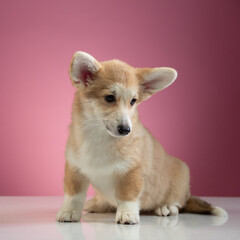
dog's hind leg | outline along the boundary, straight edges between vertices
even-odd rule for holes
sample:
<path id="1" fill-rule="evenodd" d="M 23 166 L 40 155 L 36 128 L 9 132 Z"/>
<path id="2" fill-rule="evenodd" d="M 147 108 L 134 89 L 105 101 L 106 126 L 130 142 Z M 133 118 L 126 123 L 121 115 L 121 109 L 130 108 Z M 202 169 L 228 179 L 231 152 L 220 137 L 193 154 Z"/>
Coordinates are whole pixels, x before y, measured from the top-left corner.
<path id="1" fill-rule="evenodd" d="M 117 208 L 109 204 L 103 196 L 94 188 L 96 193 L 95 197 L 92 198 L 85 202 L 84 209 L 86 211 L 90 213 L 99 213 L 114 212 L 116 209 Z"/>
<path id="2" fill-rule="evenodd" d="M 109 203 L 102 201 L 100 201 L 95 197 L 91 199 L 86 202 L 84 206 L 84 210 L 90 213 L 102 213 L 111 212 L 115 209 L 111 207 Z"/>
<path id="3" fill-rule="evenodd" d="M 168 156 L 166 165 L 167 167 L 169 178 L 170 183 L 169 184 L 168 190 L 165 196 L 165 200 L 163 202 L 159 204 L 159 207 L 155 209 L 155 214 L 159 216 L 164 216 L 177 215 L 179 214 L 179 210 L 183 207 L 190 196 L 189 181 L 190 177 L 189 176 L 189 169 L 187 165 L 183 162 L 176 158 L 171 156 Z"/>

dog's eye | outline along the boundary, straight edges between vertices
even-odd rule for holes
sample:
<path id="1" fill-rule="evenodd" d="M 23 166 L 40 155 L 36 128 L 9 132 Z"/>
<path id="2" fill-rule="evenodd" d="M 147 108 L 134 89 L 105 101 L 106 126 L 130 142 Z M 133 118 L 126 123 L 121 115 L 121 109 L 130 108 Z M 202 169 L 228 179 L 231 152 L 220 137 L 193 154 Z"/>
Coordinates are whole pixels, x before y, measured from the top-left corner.
<path id="1" fill-rule="evenodd" d="M 130 103 L 130 105 L 134 105 L 137 100 L 138 99 L 133 98 Z"/>
<path id="2" fill-rule="evenodd" d="M 105 95 L 105 100 L 110 103 L 113 102 L 115 102 L 115 98 L 114 95 L 107 95 L 106 97 Z"/>

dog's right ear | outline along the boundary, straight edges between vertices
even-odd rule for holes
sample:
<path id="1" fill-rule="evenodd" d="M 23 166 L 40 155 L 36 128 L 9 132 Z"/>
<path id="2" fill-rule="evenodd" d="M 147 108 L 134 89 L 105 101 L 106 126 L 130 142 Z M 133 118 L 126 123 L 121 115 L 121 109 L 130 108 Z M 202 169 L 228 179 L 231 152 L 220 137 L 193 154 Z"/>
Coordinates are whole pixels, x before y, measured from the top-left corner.
<path id="1" fill-rule="evenodd" d="M 87 53 L 79 51 L 73 55 L 69 70 L 70 79 L 71 79 L 73 86 L 78 89 L 84 89 L 91 81 L 96 73 L 100 70 L 101 66 L 101 64 L 93 57 Z"/>

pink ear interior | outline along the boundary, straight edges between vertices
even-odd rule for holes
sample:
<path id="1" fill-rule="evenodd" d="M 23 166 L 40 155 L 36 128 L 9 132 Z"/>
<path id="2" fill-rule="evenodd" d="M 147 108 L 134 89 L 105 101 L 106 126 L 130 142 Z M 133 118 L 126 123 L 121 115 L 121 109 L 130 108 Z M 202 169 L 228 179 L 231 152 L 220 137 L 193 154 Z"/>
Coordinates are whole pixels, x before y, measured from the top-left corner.
<path id="1" fill-rule="evenodd" d="M 145 90 L 152 90 L 156 89 L 156 85 L 159 81 L 160 80 L 156 79 L 154 80 L 153 80 L 146 82 L 142 84 L 145 88 Z"/>
<path id="2" fill-rule="evenodd" d="M 79 78 L 81 79 L 85 86 L 86 86 L 89 79 L 89 78 L 92 79 L 93 77 L 93 76 L 92 72 L 87 69 L 83 69 L 80 71 L 80 75 Z M 81 81 L 77 82 L 77 84 L 81 83 L 79 82 Z"/>

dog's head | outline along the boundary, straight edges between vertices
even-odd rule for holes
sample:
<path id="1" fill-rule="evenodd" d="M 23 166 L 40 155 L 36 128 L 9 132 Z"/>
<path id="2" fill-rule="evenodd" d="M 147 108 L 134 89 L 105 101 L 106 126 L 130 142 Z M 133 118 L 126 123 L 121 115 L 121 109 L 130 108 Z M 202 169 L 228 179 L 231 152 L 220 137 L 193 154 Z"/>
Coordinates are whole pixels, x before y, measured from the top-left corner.
<path id="1" fill-rule="evenodd" d="M 92 56 L 84 52 L 76 52 L 73 56 L 69 70 L 69 74 L 73 85 L 77 90 L 80 96 L 83 107 L 83 114 L 89 121 L 94 123 L 94 125 L 104 129 L 113 137 L 119 137 L 124 136 L 130 133 L 132 129 L 132 124 L 135 117 L 136 119 L 136 108 L 139 103 L 147 99 L 153 94 L 165 88 L 175 81 L 177 73 L 174 69 L 165 67 L 157 68 L 134 68 L 123 62 L 118 60 L 105 61 L 100 63 Z"/>

